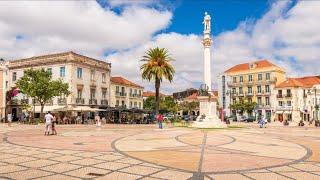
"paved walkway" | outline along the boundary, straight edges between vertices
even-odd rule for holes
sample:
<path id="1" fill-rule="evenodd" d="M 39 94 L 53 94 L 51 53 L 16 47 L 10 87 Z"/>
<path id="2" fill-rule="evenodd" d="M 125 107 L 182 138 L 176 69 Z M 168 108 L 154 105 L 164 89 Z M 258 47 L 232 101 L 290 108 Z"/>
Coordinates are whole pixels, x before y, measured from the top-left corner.
<path id="1" fill-rule="evenodd" d="M 280 179 L 320 179 L 320 129 L 313 128 L 285 127 L 272 127 L 261 129 L 251 124 L 249 128 L 221 130 L 201 130 L 185 128 L 171 128 L 160 130 L 154 125 L 109 125 L 99 128 L 89 125 L 70 125 L 58 126 L 58 136 L 44 136 L 43 126 L 19 125 L 15 124 L 9 128 L 5 124 L 0 124 L 0 179 L 141 179 Z"/>

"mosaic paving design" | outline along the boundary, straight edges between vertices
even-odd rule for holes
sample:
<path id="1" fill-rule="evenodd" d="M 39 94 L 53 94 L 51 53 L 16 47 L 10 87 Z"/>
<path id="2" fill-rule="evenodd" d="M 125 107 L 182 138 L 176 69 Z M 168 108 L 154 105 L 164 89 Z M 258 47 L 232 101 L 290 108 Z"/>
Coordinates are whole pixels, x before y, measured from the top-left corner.
<path id="1" fill-rule="evenodd" d="M 284 127 L 271 127 L 264 129 L 260 129 L 255 126 L 241 129 L 204 131 L 184 128 L 169 128 L 161 130 L 157 129 L 155 125 L 107 125 L 101 128 L 80 125 L 68 126 L 58 126 L 58 136 L 43 136 L 43 126 L 14 125 L 9 128 L 5 124 L 0 124 L 0 179 L 238 179 L 320 179 L 320 129 L 310 128 Z"/>

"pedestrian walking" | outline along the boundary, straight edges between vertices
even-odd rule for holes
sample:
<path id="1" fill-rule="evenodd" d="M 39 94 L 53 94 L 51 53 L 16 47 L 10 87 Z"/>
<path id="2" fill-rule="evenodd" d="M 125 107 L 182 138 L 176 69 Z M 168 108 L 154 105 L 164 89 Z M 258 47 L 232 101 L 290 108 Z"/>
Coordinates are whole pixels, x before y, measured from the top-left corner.
<path id="1" fill-rule="evenodd" d="M 162 122 L 163 124 L 163 120 L 164 118 L 162 114 L 158 114 L 157 116 L 158 126 L 159 124 L 159 129 L 162 129 L 163 127 Z"/>
<path id="2" fill-rule="evenodd" d="M 55 126 L 57 122 L 56 116 L 53 114 L 52 125 L 51 130 L 52 128 L 52 135 L 57 135 L 56 127 Z"/>
<path id="3" fill-rule="evenodd" d="M 10 112 L 7 116 L 8 126 L 11 127 L 12 118 L 12 114 Z"/>
<path id="4" fill-rule="evenodd" d="M 96 113 L 95 119 L 96 123 L 96 126 L 100 127 L 101 125 L 101 121 L 100 117 L 98 113 Z"/>
<path id="5" fill-rule="evenodd" d="M 48 111 L 48 112 L 45 116 L 45 135 L 49 135 L 50 131 L 52 127 L 52 123 L 53 117 L 50 113 L 50 111 Z"/>

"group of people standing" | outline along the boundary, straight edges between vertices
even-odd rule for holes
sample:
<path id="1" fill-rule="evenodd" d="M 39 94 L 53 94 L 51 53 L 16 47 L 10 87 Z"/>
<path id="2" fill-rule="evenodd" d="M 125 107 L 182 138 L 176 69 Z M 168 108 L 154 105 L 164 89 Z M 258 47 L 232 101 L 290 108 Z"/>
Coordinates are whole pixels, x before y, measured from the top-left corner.
<path id="1" fill-rule="evenodd" d="M 57 135 L 57 132 L 55 126 L 56 122 L 56 118 L 54 114 L 52 115 L 50 112 L 50 111 L 45 115 L 44 120 L 45 118 L 45 137 L 46 135 L 50 135 L 50 131 L 51 133 L 51 135 Z"/>

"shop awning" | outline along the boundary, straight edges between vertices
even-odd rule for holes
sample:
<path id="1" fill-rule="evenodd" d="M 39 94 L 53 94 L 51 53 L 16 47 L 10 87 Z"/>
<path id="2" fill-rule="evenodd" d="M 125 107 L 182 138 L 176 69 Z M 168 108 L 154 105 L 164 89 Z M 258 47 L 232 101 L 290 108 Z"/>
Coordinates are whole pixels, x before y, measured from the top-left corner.
<path id="1" fill-rule="evenodd" d="M 62 108 L 65 106 L 61 106 L 55 105 L 57 106 L 44 106 L 43 112 L 45 113 L 49 111 L 54 112 L 56 108 L 57 109 Z M 36 113 L 40 113 L 41 111 L 41 106 L 35 106 L 35 111 Z"/>
<path id="2" fill-rule="evenodd" d="M 292 114 L 292 111 L 284 111 L 284 114 Z"/>
<path id="3" fill-rule="evenodd" d="M 283 111 L 277 111 L 274 113 L 279 114 L 283 114 Z"/>

